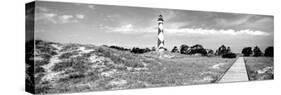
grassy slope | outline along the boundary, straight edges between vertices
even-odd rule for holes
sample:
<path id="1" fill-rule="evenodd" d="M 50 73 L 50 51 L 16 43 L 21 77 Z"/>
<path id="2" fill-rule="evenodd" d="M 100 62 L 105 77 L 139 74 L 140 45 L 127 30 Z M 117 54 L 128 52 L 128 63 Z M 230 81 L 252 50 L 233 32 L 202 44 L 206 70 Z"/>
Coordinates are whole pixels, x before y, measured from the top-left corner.
<path id="1" fill-rule="evenodd" d="M 84 91 L 107 90 L 117 89 L 140 88 L 148 87 L 169 86 L 184 85 L 197 84 L 212 83 L 226 71 L 235 60 L 236 59 L 224 59 L 217 57 L 203 57 L 189 56 L 178 54 L 173 54 L 166 52 L 164 58 L 158 58 L 157 53 L 153 52 L 139 55 L 128 52 L 120 51 L 108 48 L 103 46 L 99 47 L 90 45 L 68 44 L 62 44 L 39 41 L 38 40 L 36 46 L 35 67 L 36 71 L 35 75 L 36 85 L 36 93 L 52 93 L 71 92 Z"/>
<path id="2" fill-rule="evenodd" d="M 273 58 L 271 57 L 245 57 L 245 61 L 250 80 L 264 80 L 273 79 L 274 74 L 273 71 Z"/>

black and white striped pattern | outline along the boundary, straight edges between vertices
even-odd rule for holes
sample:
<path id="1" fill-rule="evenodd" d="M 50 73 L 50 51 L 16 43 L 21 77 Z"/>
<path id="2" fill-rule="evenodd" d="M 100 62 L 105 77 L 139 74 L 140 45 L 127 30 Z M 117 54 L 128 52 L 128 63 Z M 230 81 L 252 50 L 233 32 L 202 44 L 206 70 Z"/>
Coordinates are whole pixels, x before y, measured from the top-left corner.
<path id="1" fill-rule="evenodd" d="M 158 49 L 159 52 L 164 51 L 164 34 L 163 23 L 164 21 L 162 15 L 159 15 L 158 22 L 158 41 L 157 45 Z"/>

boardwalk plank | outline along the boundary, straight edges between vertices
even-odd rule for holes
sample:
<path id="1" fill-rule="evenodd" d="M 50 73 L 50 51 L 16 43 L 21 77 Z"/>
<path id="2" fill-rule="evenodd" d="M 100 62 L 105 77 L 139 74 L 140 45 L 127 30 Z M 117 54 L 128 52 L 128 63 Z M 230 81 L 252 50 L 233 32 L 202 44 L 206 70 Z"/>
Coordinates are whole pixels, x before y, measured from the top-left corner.
<path id="1" fill-rule="evenodd" d="M 245 62 L 243 57 L 239 57 L 236 61 L 225 74 L 219 82 L 219 83 L 232 82 L 248 81 L 248 77 L 247 72 L 245 65 L 245 63 L 243 62 Z"/>

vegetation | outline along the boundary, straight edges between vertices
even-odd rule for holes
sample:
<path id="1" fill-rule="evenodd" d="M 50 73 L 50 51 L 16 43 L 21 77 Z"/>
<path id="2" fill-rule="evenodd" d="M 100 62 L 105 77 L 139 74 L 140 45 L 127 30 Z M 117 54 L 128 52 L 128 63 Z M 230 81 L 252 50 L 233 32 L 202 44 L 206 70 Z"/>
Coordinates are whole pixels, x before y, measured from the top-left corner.
<path id="1" fill-rule="evenodd" d="M 273 58 L 269 57 L 245 57 L 245 61 L 246 65 L 249 78 L 251 81 L 254 80 L 264 80 L 273 79 L 274 77 L 273 62 Z"/>
<path id="2" fill-rule="evenodd" d="M 35 66 L 35 89 L 37 94 L 41 93 L 54 93 L 71 92 L 84 91 L 107 90 L 115 89 L 136 88 L 167 86 L 172 86 L 194 84 L 214 83 L 218 79 L 235 60 L 236 59 L 223 59 L 219 57 L 186 56 L 182 54 L 172 53 L 165 51 L 164 54 L 164 59 L 160 59 L 155 52 L 151 52 L 137 54 L 123 51 L 114 47 L 114 49 L 106 46 L 99 46 L 101 47 L 87 45 L 71 44 L 61 44 L 41 41 L 37 46 L 36 55 L 34 59 L 36 59 Z M 199 45 L 196 45 L 190 48 L 189 52 L 202 52 L 203 47 Z M 143 50 L 134 48 L 138 52 Z M 46 50 L 44 47 L 50 48 Z"/>
<path id="3" fill-rule="evenodd" d="M 209 49 L 205 49 L 202 45 L 198 44 L 194 45 L 190 47 L 187 45 L 184 44 L 180 46 L 180 51 L 178 51 L 182 54 L 190 55 L 199 54 L 203 56 L 205 56 L 209 53 L 208 52 L 207 50 Z"/>
<path id="4" fill-rule="evenodd" d="M 274 54 L 272 53 L 274 53 L 273 48 L 274 47 L 267 47 L 264 52 L 264 55 L 258 46 L 255 46 L 253 50 L 252 49 L 251 47 L 247 47 L 243 48 L 242 53 L 243 55 L 249 57 L 249 56 L 258 57 L 263 57 L 261 56 L 269 57 L 273 57 Z"/>
<path id="5" fill-rule="evenodd" d="M 245 56 L 250 56 L 253 52 L 251 47 L 245 47 L 244 49 L 243 47 L 242 54 Z"/>
<path id="6" fill-rule="evenodd" d="M 206 49 L 204 49 L 204 47 L 202 45 L 198 44 L 195 45 L 190 47 L 188 54 L 200 54 L 204 56 L 208 54 L 207 53 Z"/>
<path id="7" fill-rule="evenodd" d="M 214 51 L 210 49 L 206 49 L 208 56 L 210 56 L 214 54 Z"/>
<path id="8" fill-rule="evenodd" d="M 256 57 L 262 56 L 262 52 L 258 46 L 256 46 L 255 48 L 254 46 L 253 52 L 253 56 Z"/>
<path id="9" fill-rule="evenodd" d="M 175 53 L 179 53 L 179 51 L 177 47 L 178 46 L 174 46 L 174 47 L 171 52 Z"/>
<path id="10" fill-rule="evenodd" d="M 227 53 L 223 55 L 222 54 L 222 58 L 236 58 L 237 55 L 234 53 Z"/>
<path id="11" fill-rule="evenodd" d="M 36 94 L 69 92 L 86 91 L 107 90 L 120 89 L 139 88 L 165 86 L 173 86 L 195 84 L 213 83 L 217 81 L 217 79 L 223 75 L 236 59 L 236 54 L 232 53 L 230 48 L 223 45 L 218 48 L 216 54 L 222 57 L 215 56 L 209 57 L 214 54 L 214 51 L 210 49 L 205 49 L 202 45 L 197 44 L 190 47 L 186 45 L 181 45 L 179 50 L 176 46 L 170 51 L 163 51 L 163 58 L 159 58 L 159 53 L 155 52 L 155 50 L 147 48 L 138 48 L 136 47 L 130 50 L 122 47 L 114 46 L 99 46 L 75 44 L 61 44 L 39 40 L 35 41 L 36 51 L 28 51 L 33 53 L 26 53 L 30 55 L 26 59 L 27 63 L 26 68 L 27 68 L 26 75 L 27 86 L 31 87 L 35 87 Z M 248 72 L 251 80 L 256 80 L 273 79 L 273 57 L 247 57 L 245 59 Z M 265 50 L 267 56 L 273 55 L 273 47 Z M 260 51 L 258 47 L 255 47 L 253 51 L 255 55 L 259 55 Z M 243 49 L 245 54 L 252 55 L 246 51 L 251 51 L 251 46 L 250 49 Z M 185 56 L 188 55 L 196 55 L 198 54 L 203 56 Z M 33 44 L 33 41 L 28 43 Z"/>
<path id="12" fill-rule="evenodd" d="M 110 46 L 110 48 L 111 48 L 123 51 L 129 51 L 131 50 L 123 47 L 115 46 Z"/>
<path id="13" fill-rule="evenodd" d="M 183 54 L 188 54 L 189 46 L 184 44 L 180 46 L 180 53 Z"/>
<path id="14" fill-rule="evenodd" d="M 216 54 L 220 56 L 221 55 L 228 53 L 228 51 L 226 47 L 224 46 L 226 45 L 221 45 L 223 46 L 220 46 L 216 52 Z"/>
<path id="15" fill-rule="evenodd" d="M 273 47 L 268 47 L 265 49 L 265 53 L 264 56 L 269 57 L 273 57 L 274 55 L 274 51 Z"/>
<path id="16" fill-rule="evenodd" d="M 130 51 L 133 53 L 140 54 L 148 52 L 152 51 L 148 48 L 144 48 L 144 49 L 136 47 L 135 47 Z"/>

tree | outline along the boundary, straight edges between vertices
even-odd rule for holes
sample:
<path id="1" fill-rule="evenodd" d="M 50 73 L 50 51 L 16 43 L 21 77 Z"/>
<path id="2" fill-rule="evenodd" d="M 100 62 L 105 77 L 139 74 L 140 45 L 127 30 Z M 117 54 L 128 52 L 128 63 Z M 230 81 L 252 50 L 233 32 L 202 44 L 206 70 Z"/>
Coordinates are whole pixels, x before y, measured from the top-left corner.
<path id="1" fill-rule="evenodd" d="M 193 46 L 188 50 L 188 54 L 194 54 L 198 53 L 203 55 L 207 55 L 207 52 L 202 45 L 198 44 L 197 44 Z"/>
<path id="2" fill-rule="evenodd" d="M 254 46 L 253 53 L 254 53 L 253 56 L 256 57 L 262 56 L 262 52 L 258 46 L 256 46 L 255 48 Z"/>
<path id="3" fill-rule="evenodd" d="M 174 47 L 171 52 L 175 53 L 179 53 L 179 51 L 177 47 L 178 46 L 174 46 Z"/>
<path id="4" fill-rule="evenodd" d="M 230 47 L 228 48 L 225 47 L 227 46 L 223 45 L 219 47 L 217 51 L 217 55 L 222 55 L 228 53 L 230 51 Z"/>
<path id="5" fill-rule="evenodd" d="M 180 53 L 183 54 L 188 54 L 188 52 L 189 46 L 184 44 L 180 46 Z"/>
<path id="6" fill-rule="evenodd" d="M 252 53 L 253 52 L 251 47 L 245 47 L 244 49 L 243 47 L 242 54 L 245 56 L 250 56 Z"/>
<path id="7" fill-rule="evenodd" d="M 273 57 L 274 55 L 274 49 L 271 45 L 271 47 L 268 47 L 266 48 L 264 54 L 265 52 L 264 56 L 269 57 Z"/>

